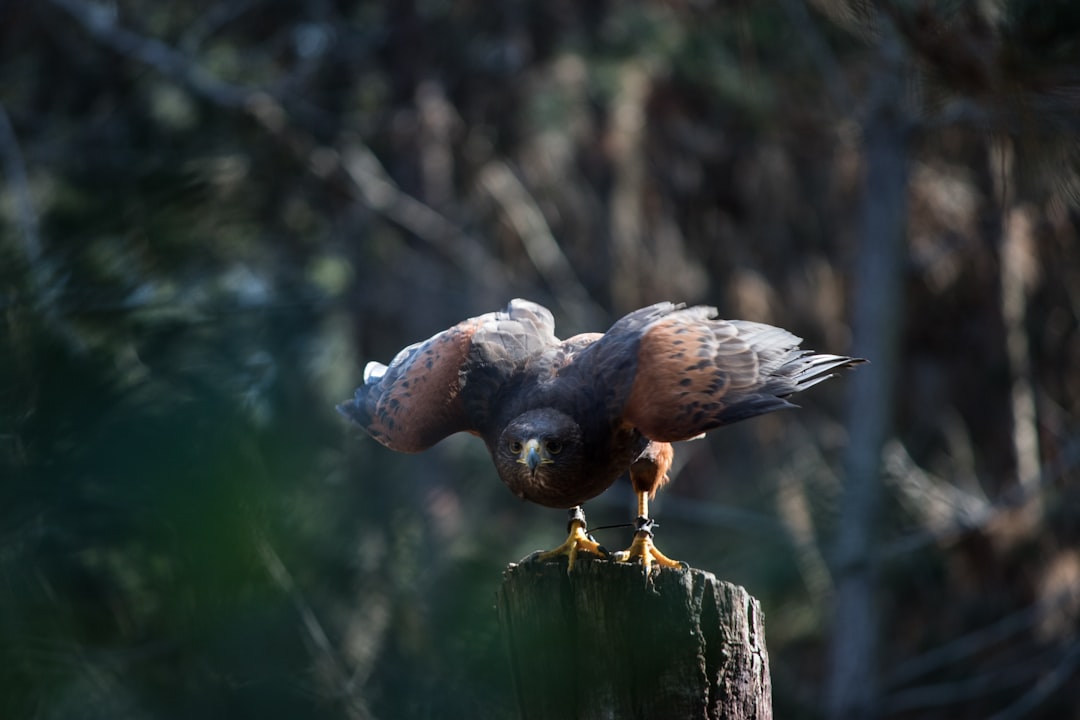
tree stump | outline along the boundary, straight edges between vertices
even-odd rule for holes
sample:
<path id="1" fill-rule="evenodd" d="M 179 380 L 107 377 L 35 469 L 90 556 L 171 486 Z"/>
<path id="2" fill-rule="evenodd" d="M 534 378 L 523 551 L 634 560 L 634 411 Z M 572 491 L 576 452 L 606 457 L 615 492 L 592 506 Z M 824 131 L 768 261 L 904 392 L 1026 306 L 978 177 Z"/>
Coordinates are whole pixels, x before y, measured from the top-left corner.
<path id="1" fill-rule="evenodd" d="M 679 720 L 693 718 L 716 720 L 772 720 L 769 666 L 759 603 L 741 587 L 717 580 L 713 574 L 695 569 L 659 571 L 647 583 L 641 565 L 581 557 L 568 575 L 565 561 L 510 564 L 497 595 L 499 620 L 509 655 L 521 715 L 524 720 Z"/>

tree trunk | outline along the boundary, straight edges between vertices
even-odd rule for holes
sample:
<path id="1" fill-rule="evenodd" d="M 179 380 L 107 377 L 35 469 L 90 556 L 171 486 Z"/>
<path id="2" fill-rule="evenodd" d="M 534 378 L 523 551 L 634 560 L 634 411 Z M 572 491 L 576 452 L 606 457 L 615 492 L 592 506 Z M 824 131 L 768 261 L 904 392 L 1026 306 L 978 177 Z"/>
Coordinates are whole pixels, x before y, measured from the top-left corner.
<path id="1" fill-rule="evenodd" d="M 862 123 L 864 176 L 859 225 L 859 249 L 853 324 L 853 354 L 871 361 L 850 377 L 848 401 L 848 444 L 845 456 L 845 477 L 832 559 L 834 587 L 829 673 L 826 684 L 827 716 L 832 720 L 867 720 L 880 715 L 877 681 L 878 638 L 877 597 L 877 554 L 881 480 L 882 452 L 892 430 L 893 390 L 898 385 L 899 351 L 904 304 L 904 281 L 907 261 L 908 153 L 911 125 L 903 103 L 906 60 L 895 34 L 889 28 L 883 39 L 881 64 L 870 108 Z"/>
<path id="2" fill-rule="evenodd" d="M 571 574 L 566 572 L 566 562 L 510 564 L 497 595 L 499 619 L 509 655 L 521 717 L 526 720 L 635 720 L 699 718 L 713 720 L 772 719 L 770 677 L 760 604 L 741 587 L 717 580 L 712 574 L 696 569 L 659 571 L 647 583 L 640 565 L 579 558 Z"/>

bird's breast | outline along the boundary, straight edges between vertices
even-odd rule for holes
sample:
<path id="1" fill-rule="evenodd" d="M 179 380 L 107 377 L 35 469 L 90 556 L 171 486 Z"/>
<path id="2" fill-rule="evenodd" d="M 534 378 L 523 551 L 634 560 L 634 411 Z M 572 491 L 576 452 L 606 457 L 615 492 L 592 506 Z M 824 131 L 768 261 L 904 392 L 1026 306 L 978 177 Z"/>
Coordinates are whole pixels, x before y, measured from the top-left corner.
<path id="1" fill-rule="evenodd" d="M 500 467 L 500 476 L 515 494 L 528 501 L 548 507 L 565 509 L 579 505 L 600 495 L 628 470 L 631 463 L 648 444 L 648 440 L 632 430 L 620 429 L 606 434 L 601 438 L 587 439 L 577 457 L 572 460 L 563 457 L 557 462 L 538 466 L 533 473 L 525 472 L 525 466 L 518 464 L 513 468 Z"/>
<path id="2" fill-rule="evenodd" d="M 579 469 L 560 472 L 550 470 L 546 466 L 538 471 L 537 475 L 518 487 L 515 493 L 524 499 L 537 504 L 553 508 L 567 509 L 581 504 L 596 497 L 613 484 L 625 468 L 614 472 L 583 472 Z"/>

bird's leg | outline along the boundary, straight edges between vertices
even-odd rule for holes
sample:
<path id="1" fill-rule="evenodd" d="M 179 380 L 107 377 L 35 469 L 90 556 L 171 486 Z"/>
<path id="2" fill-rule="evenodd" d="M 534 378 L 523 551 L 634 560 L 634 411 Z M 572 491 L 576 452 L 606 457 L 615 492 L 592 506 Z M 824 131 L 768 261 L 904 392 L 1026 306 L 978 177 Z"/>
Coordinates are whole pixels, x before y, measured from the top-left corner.
<path id="1" fill-rule="evenodd" d="M 629 562 L 636 559 L 642 563 L 646 576 L 650 573 L 654 562 L 657 567 L 678 568 L 682 569 L 688 567 L 685 563 L 669 558 L 658 550 L 653 542 L 653 534 L 656 522 L 648 516 L 648 507 L 649 493 L 645 491 L 637 491 L 638 505 L 638 516 L 635 522 L 636 531 L 631 546 L 625 551 L 619 552 L 614 554 L 615 559 L 622 562 Z"/>
<path id="2" fill-rule="evenodd" d="M 552 550 L 535 554 L 530 558 L 539 561 L 545 561 L 563 555 L 567 556 L 568 560 L 567 572 L 572 571 L 578 552 L 582 551 L 605 557 L 609 554 L 607 550 L 600 546 L 587 532 L 587 527 L 584 510 L 578 506 L 569 510 L 568 530 L 569 534 L 567 540 L 558 547 Z"/>
<path id="3" fill-rule="evenodd" d="M 616 560 L 626 562 L 637 560 L 641 561 L 647 579 L 655 562 L 657 567 L 686 568 L 685 564 L 671 559 L 660 552 L 653 543 L 653 534 L 656 524 L 649 516 L 649 500 L 657 490 L 669 480 L 668 471 L 672 464 L 674 453 L 672 446 L 668 443 L 651 441 L 630 466 L 630 479 L 638 500 L 638 516 L 635 522 L 635 534 L 631 546 L 625 551 L 613 554 Z"/>

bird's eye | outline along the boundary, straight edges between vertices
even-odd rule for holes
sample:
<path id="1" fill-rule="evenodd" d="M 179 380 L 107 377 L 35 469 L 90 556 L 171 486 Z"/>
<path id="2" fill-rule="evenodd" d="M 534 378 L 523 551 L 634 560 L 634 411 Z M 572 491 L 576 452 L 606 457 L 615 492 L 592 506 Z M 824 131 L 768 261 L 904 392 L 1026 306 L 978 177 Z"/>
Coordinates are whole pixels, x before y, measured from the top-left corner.
<path id="1" fill-rule="evenodd" d="M 546 442 L 546 448 L 550 454 L 556 454 L 560 452 L 563 447 L 561 442 L 553 439 Z"/>
<path id="2" fill-rule="evenodd" d="M 523 449 L 523 445 L 520 441 L 516 440 L 512 440 L 509 444 L 509 448 L 513 453 L 517 454 L 521 453 Z"/>

